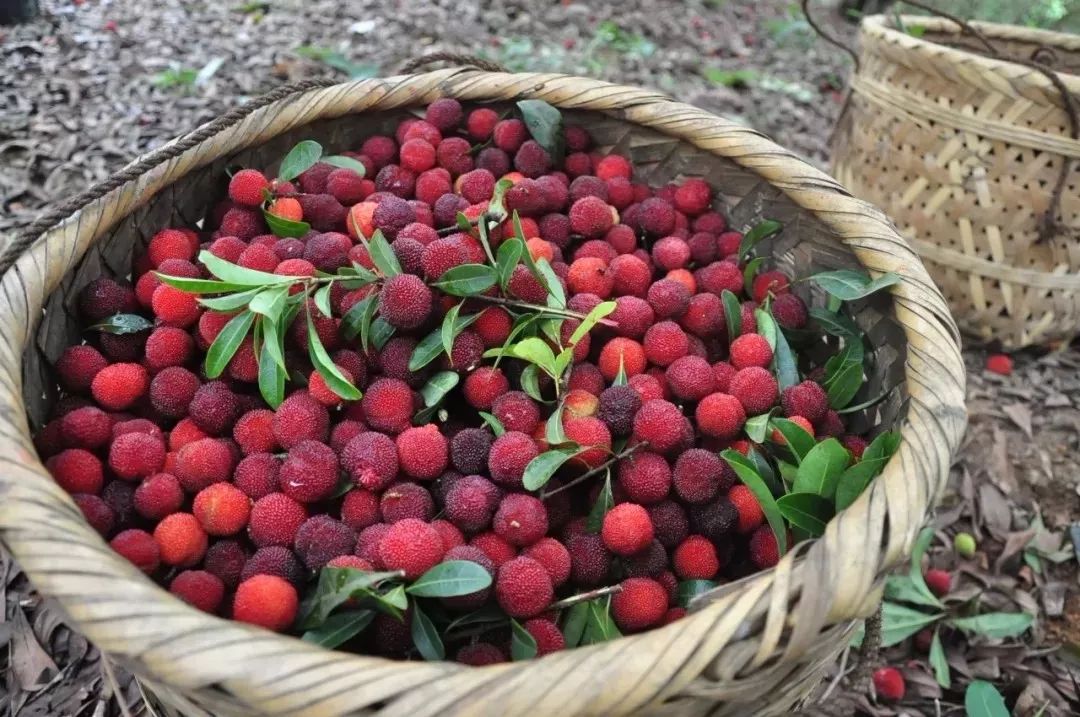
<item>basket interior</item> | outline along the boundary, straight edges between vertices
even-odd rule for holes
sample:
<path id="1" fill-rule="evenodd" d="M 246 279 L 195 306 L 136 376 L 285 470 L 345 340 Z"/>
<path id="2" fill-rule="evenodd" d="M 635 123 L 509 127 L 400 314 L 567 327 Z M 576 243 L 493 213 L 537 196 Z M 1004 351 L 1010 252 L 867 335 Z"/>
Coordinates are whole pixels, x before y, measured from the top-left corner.
<path id="1" fill-rule="evenodd" d="M 390 133 L 408 112 L 399 111 L 348 116 L 319 121 L 197 170 L 145 201 L 140 208 L 99 239 L 49 297 L 34 340 L 24 353 L 24 398 L 33 430 L 43 426 L 60 394 L 52 367 L 65 347 L 91 337 L 80 334 L 76 296 L 83 287 L 97 276 L 130 277 L 132 261 L 156 232 L 168 226 L 197 227 L 226 190 L 226 167 L 241 166 L 272 169 L 294 144 L 304 139 L 317 139 L 330 154 L 357 148 L 368 135 Z M 657 187 L 682 176 L 702 176 L 720 193 L 715 206 L 726 214 L 732 227 L 743 230 L 766 218 L 782 222 L 785 228 L 777 237 L 762 244 L 758 254 L 775 256 L 775 266 L 797 279 L 824 270 L 860 268 L 857 259 L 820 222 L 755 173 L 693 145 L 603 113 L 565 111 L 565 124 L 586 126 L 602 152 L 614 152 L 631 158 L 638 173 L 636 179 Z M 886 291 L 847 305 L 867 339 L 867 379 L 851 406 L 887 394 L 876 405 L 848 416 L 851 430 L 861 432 L 878 425 L 878 430 L 897 427 L 904 414 L 904 369 L 907 339 L 892 315 L 892 301 Z M 838 339 L 810 339 L 799 351 L 819 363 L 836 350 Z M 825 307 L 826 297 L 812 282 L 797 282 L 791 288 L 811 306 Z"/>

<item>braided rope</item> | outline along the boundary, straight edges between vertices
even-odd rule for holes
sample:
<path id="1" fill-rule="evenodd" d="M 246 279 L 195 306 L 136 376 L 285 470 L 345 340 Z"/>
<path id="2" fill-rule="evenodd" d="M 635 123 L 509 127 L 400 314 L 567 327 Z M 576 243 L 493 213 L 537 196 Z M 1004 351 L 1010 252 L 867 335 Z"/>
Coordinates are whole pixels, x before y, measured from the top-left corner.
<path id="1" fill-rule="evenodd" d="M 294 94 L 312 89 L 334 86 L 338 80 L 324 79 L 315 79 L 284 85 L 256 98 L 242 106 L 234 108 L 209 123 L 150 153 L 114 173 L 105 179 L 61 204 L 54 205 L 21 231 L 8 245 L 0 258 L 0 276 L 6 273 L 22 253 L 47 231 L 92 202 L 165 162 L 181 155 L 193 147 L 236 124 L 257 110 Z"/>
<path id="2" fill-rule="evenodd" d="M 508 72 L 509 70 L 500 64 L 472 55 L 443 51 L 439 51 L 409 60 L 401 68 L 402 74 L 410 74 L 421 68 L 436 62 L 444 61 L 460 67 L 471 67 L 490 72 Z"/>

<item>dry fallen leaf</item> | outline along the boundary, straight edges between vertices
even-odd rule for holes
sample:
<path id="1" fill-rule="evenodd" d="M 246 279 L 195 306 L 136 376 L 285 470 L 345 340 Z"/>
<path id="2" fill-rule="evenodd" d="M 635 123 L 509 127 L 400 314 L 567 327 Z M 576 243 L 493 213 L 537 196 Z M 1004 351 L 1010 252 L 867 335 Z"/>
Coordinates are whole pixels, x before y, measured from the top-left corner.
<path id="1" fill-rule="evenodd" d="M 1002 406 L 1002 410 L 1026 435 L 1029 439 L 1033 438 L 1032 423 L 1032 415 L 1028 405 L 1021 403 L 1014 403 Z"/>
<path id="2" fill-rule="evenodd" d="M 28 692 L 36 690 L 54 676 L 58 669 L 56 664 L 40 645 L 31 626 L 21 608 L 16 606 L 12 616 L 13 630 L 11 649 L 10 666 L 21 689 Z"/>
<path id="3" fill-rule="evenodd" d="M 984 525 L 998 540 L 1003 540 L 1010 530 L 1012 518 L 1011 510 L 1007 500 L 1000 490 L 990 483 L 984 483 L 978 486 L 978 493 L 979 511 Z"/>

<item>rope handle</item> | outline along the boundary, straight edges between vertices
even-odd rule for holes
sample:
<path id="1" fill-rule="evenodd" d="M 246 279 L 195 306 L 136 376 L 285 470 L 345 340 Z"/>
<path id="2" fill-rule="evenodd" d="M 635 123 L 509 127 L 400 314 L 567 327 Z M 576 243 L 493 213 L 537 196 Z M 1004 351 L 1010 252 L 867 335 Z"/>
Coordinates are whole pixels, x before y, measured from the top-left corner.
<path id="1" fill-rule="evenodd" d="M 506 73 L 511 71 L 501 64 L 473 55 L 443 51 L 438 51 L 414 58 L 404 63 L 400 71 L 404 74 L 410 74 L 421 68 L 436 62 L 447 62 L 460 67 L 474 67 L 484 71 Z"/>

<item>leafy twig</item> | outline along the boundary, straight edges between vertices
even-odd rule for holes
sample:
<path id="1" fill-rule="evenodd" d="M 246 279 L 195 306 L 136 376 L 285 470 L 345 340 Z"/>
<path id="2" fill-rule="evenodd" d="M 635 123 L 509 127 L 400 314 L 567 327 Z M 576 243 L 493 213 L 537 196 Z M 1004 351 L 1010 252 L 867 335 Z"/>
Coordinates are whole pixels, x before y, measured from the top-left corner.
<path id="1" fill-rule="evenodd" d="M 552 496 L 579 484 L 588 479 L 606 470 L 611 467 L 620 460 L 631 455 L 640 449 L 647 446 L 647 442 L 641 442 L 630 446 L 618 453 L 601 465 L 588 471 L 562 486 L 541 495 L 541 500 L 545 500 Z"/>
<path id="2" fill-rule="evenodd" d="M 549 606 L 548 610 L 558 610 L 570 607 L 576 604 L 597 598 L 621 592 L 622 586 L 619 584 L 599 588 L 586 592 L 574 595 L 553 603 Z"/>

